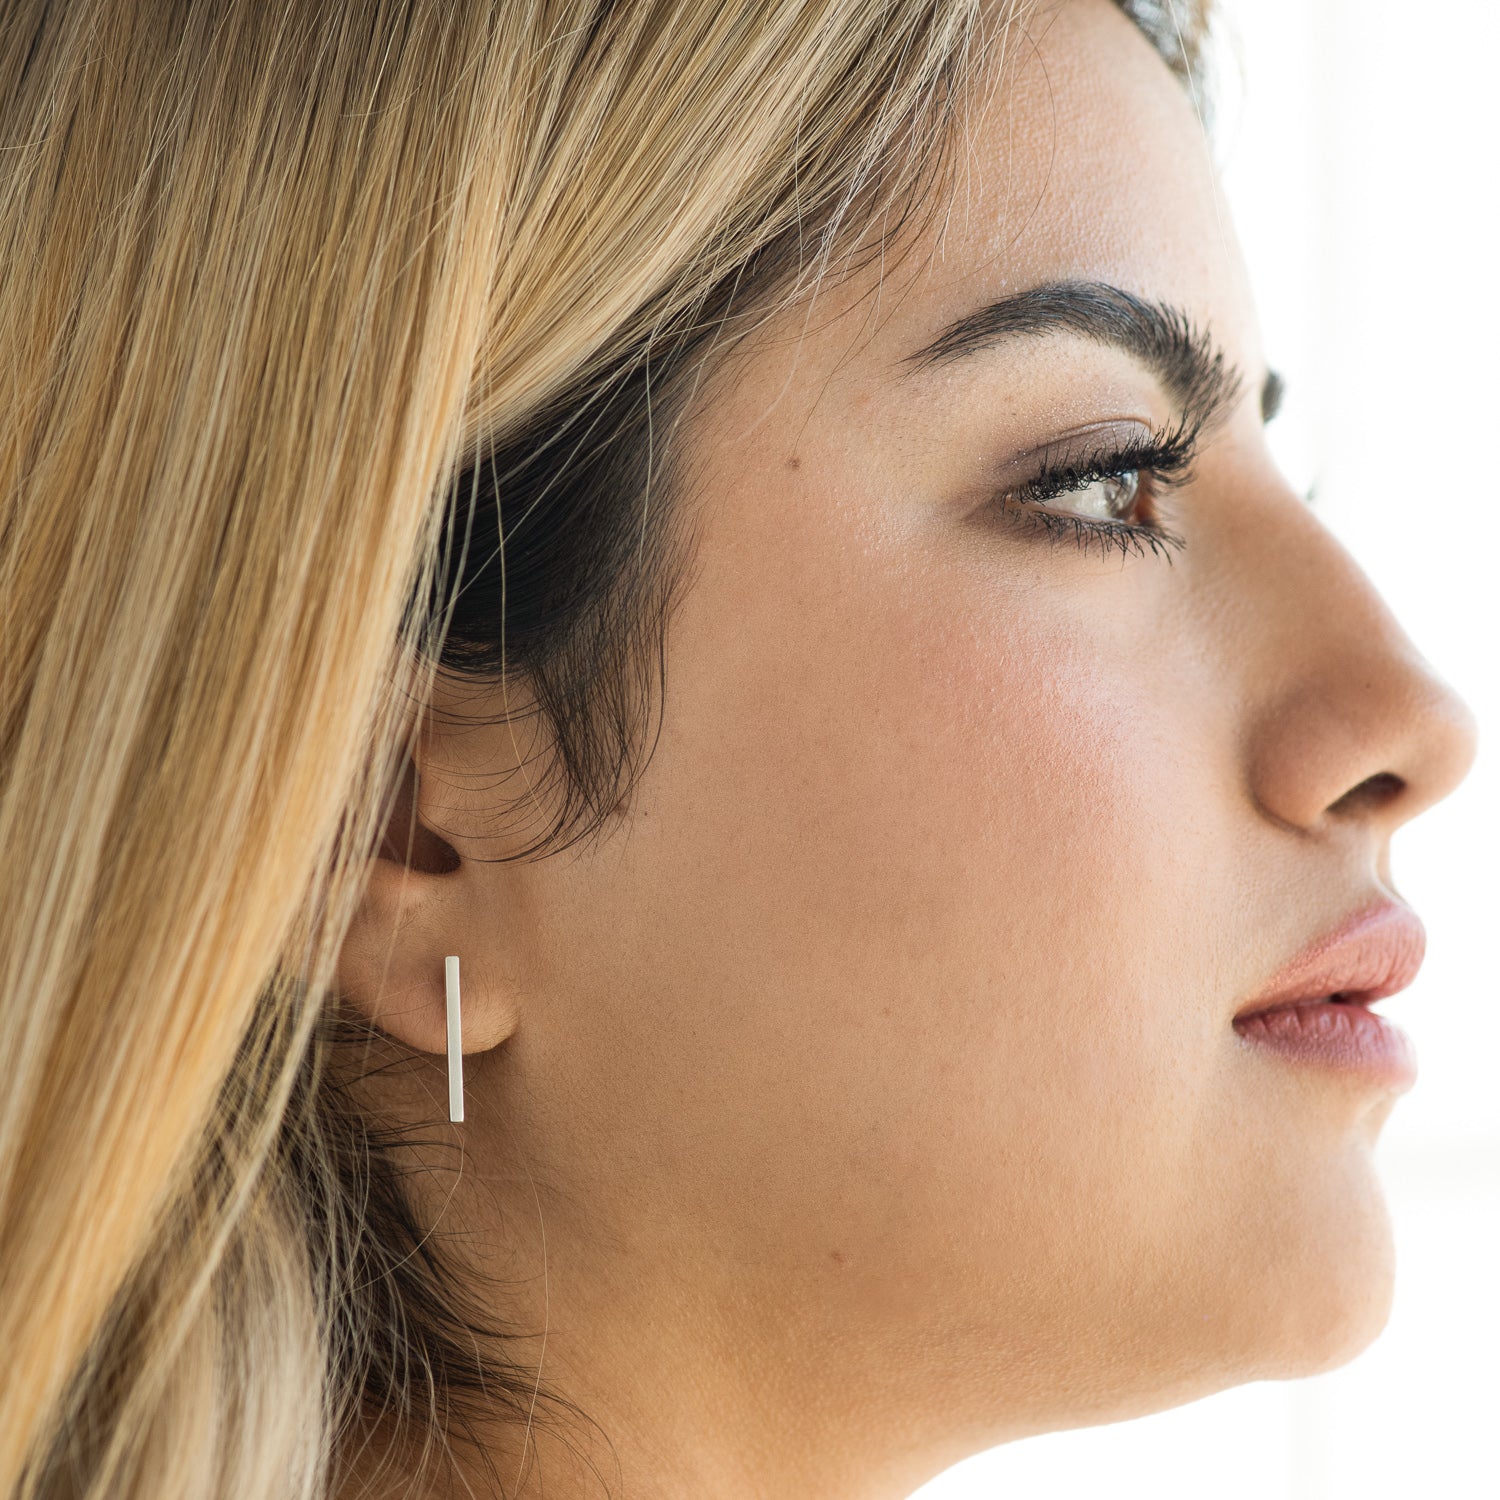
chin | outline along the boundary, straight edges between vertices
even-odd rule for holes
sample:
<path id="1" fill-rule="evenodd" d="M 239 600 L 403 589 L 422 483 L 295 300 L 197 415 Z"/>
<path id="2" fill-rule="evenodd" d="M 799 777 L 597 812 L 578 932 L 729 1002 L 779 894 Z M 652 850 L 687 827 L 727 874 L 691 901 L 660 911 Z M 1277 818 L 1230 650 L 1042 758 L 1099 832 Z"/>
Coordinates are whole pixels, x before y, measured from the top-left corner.
<path id="1" fill-rule="evenodd" d="M 1342 1259 L 1330 1257 L 1309 1276 L 1300 1276 L 1301 1284 L 1286 1302 L 1273 1346 L 1263 1351 L 1262 1366 L 1252 1378 L 1298 1380 L 1344 1367 L 1369 1348 L 1387 1327 L 1393 1303 L 1395 1282 L 1394 1250 L 1388 1225 L 1364 1228 L 1346 1247 Z"/>

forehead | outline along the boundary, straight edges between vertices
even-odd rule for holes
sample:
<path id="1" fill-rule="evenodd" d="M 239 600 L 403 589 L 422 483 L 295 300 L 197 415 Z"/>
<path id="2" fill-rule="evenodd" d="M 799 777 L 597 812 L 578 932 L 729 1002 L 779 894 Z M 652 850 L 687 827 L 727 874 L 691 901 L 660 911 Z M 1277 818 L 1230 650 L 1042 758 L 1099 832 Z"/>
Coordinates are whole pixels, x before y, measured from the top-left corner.
<path id="1" fill-rule="evenodd" d="M 897 364 L 956 318 L 1011 293 L 1059 280 L 1099 281 L 1179 306 L 1253 366 L 1259 342 L 1246 278 L 1203 126 L 1186 91 L 1132 22 L 1109 0 L 1055 0 L 1036 6 L 997 42 L 958 119 L 951 181 L 935 215 L 899 255 L 876 258 L 856 275 L 820 287 L 811 306 L 787 310 L 768 325 L 780 334 L 789 320 L 797 327 L 797 371 L 785 378 L 860 379 L 894 375 Z"/>

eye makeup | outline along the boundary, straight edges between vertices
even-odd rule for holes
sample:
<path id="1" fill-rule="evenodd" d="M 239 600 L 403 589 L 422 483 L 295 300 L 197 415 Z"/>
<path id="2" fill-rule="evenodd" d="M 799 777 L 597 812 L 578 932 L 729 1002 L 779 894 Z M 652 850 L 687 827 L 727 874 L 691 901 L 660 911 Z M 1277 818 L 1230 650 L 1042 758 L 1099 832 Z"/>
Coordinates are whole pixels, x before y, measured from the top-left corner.
<path id="1" fill-rule="evenodd" d="M 1184 549 L 1187 541 L 1152 514 L 1140 520 L 1095 519 L 1052 503 L 1061 497 L 1095 492 L 1111 509 L 1152 510 L 1165 491 L 1188 483 L 1203 424 L 1184 418 L 1176 426 L 1151 433 L 1139 428 L 1137 437 L 1088 434 L 1043 448 L 1026 480 L 997 491 L 988 507 L 1011 523 L 1046 536 L 1052 544 L 1069 539 L 1085 553 L 1097 541 L 1102 557 L 1117 547 L 1122 555 L 1144 555 L 1147 549 L 1170 560 L 1172 551 Z"/>

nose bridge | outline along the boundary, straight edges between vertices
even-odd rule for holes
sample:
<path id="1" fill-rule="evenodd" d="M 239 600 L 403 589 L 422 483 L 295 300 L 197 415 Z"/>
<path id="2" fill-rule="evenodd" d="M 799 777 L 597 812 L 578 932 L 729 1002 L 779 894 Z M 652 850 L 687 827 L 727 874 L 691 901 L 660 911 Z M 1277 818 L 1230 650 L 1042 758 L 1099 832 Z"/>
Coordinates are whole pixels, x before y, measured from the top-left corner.
<path id="1" fill-rule="evenodd" d="M 1296 518 L 1277 528 L 1276 545 L 1258 550 L 1251 580 L 1255 643 L 1248 667 L 1253 679 L 1245 684 L 1250 711 L 1248 773 L 1254 800 L 1267 816 L 1301 830 L 1317 829 L 1327 820 L 1354 817 L 1370 820 L 1384 836 L 1451 792 L 1467 774 L 1476 753 L 1477 729 L 1470 708 L 1424 658 L 1348 549 L 1296 500 Z"/>

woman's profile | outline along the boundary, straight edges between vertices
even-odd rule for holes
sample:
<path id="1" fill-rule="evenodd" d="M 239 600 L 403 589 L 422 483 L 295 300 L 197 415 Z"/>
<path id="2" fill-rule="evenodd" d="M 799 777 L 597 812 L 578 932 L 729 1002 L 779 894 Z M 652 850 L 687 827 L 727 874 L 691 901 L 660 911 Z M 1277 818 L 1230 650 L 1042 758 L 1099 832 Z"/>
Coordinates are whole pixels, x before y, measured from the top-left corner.
<path id="1" fill-rule="evenodd" d="M 1372 1148 L 1416 1069 L 1403 1035 L 1368 1007 L 1414 978 L 1425 940 L 1390 863 L 1392 833 L 1457 787 L 1475 758 L 1475 720 L 1270 456 L 1265 430 L 1281 398 L 1205 136 L 1204 5 L 1091 0 L 285 0 L 13 2 L 0 10 L 0 345 L 7 404 L 0 473 L 0 1495 L 18 1500 L 586 1500 L 900 1500 L 962 1458 L 1012 1440 L 1169 1409 L 1239 1384 L 1336 1368 L 1380 1335 L 1393 1295 L 1392 1243 Z"/>

